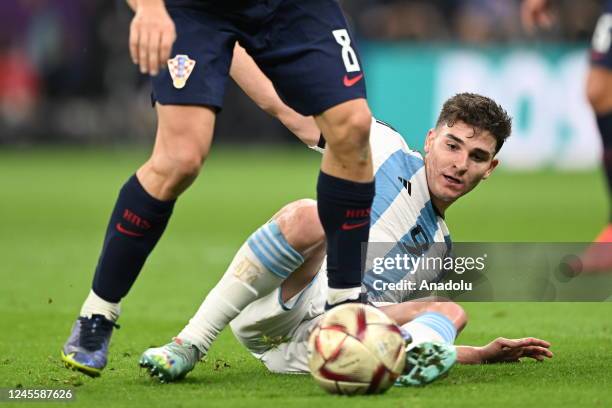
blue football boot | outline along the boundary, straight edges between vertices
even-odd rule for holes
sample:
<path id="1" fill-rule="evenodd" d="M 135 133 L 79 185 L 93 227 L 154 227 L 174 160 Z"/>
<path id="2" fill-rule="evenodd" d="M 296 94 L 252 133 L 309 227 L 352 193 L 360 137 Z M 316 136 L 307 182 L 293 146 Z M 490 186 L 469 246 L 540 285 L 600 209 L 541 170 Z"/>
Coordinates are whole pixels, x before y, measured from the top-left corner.
<path id="1" fill-rule="evenodd" d="M 61 352 L 61 358 L 67 368 L 80 371 L 83 373 L 92 377 L 96 377 L 100 375 L 102 370 L 107 364 L 107 357 L 110 340 L 113 328 L 120 328 L 117 324 L 102 315 L 95 314 L 90 317 L 79 317 L 74 324 L 70 335 Z"/>

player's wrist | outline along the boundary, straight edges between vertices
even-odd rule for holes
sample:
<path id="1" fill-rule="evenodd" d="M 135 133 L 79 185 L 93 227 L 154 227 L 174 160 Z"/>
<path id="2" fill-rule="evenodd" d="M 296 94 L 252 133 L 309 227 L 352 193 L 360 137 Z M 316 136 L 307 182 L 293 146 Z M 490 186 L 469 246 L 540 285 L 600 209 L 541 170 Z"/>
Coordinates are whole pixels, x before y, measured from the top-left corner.
<path id="1" fill-rule="evenodd" d="M 456 347 L 457 353 L 457 362 L 461 364 L 470 365 L 477 364 L 481 364 L 485 363 L 485 356 L 484 347 L 469 346 L 461 345 Z"/>
<path id="2" fill-rule="evenodd" d="M 486 351 L 484 346 L 482 347 L 474 347 L 474 364 L 484 364 L 489 362 L 488 360 Z"/>
<path id="3" fill-rule="evenodd" d="M 133 8 L 134 10 L 153 9 L 159 9 L 160 7 L 164 9 L 165 11 L 165 4 L 163 0 L 128 0 L 128 4 L 130 2 L 134 4 Z"/>

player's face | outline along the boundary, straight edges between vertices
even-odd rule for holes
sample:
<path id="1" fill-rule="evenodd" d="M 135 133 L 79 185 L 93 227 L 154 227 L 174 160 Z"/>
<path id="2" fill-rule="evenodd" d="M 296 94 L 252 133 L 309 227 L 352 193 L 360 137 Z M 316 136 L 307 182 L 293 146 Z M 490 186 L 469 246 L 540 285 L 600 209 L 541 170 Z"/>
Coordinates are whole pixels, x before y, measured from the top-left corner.
<path id="1" fill-rule="evenodd" d="M 494 158 L 496 145 L 496 140 L 489 132 L 476 129 L 458 120 L 452 127 L 442 125 L 429 131 L 425 145 L 425 163 L 428 186 L 435 205 L 442 211 L 458 198 L 472 190 L 479 182 L 489 176 L 497 165 L 499 161 Z"/>

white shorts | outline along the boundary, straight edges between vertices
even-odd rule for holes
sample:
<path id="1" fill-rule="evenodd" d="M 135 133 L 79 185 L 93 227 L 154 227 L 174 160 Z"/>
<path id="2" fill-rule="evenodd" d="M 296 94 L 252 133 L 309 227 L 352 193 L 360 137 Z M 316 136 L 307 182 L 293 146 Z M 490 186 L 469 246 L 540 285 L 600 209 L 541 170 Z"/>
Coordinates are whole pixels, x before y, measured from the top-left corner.
<path id="1" fill-rule="evenodd" d="M 281 289 L 278 288 L 268 295 L 255 301 L 246 307 L 230 324 L 231 329 L 236 337 L 254 356 L 262 361 L 271 372 L 282 373 L 308 373 L 307 344 L 310 333 L 324 312 L 324 308 L 327 296 L 327 277 L 325 271 L 317 273 L 309 285 L 285 303 L 282 302 Z"/>

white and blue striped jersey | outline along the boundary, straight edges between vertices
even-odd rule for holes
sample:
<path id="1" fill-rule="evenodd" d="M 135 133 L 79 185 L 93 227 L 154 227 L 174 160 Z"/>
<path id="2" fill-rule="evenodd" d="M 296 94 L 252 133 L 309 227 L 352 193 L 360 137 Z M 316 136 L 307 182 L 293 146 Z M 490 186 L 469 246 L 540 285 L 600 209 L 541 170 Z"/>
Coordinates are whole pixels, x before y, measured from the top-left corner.
<path id="1" fill-rule="evenodd" d="M 432 205 L 427 182 L 423 157 L 419 152 L 410 149 L 402 136 L 388 125 L 380 121 L 373 120 L 370 137 L 375 179 L 376 192 L 372 207 L 368 252 L 368 259 L 363 282 L 372 301 L 377 302 L 402 302 L 410 299 L 411 290 L 405 289 L 397 289 L 397 283 L 418 280 L 436 281 L 443 274 L 441 270 L 411 271 L 394 269 L 375 274 L 371 267 L 373 257 L 392 257 L 398 254 L 407 254 L 418 257 L 425 252 L 429 256 L 434 255 L 444 257 L 451 251 L 451 241 L 449 232 L 445 222 Z"/>

